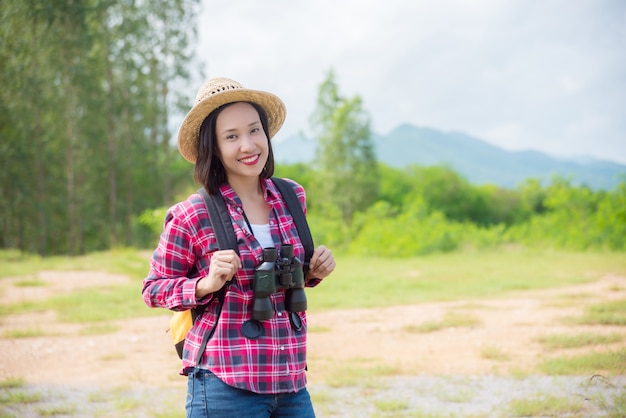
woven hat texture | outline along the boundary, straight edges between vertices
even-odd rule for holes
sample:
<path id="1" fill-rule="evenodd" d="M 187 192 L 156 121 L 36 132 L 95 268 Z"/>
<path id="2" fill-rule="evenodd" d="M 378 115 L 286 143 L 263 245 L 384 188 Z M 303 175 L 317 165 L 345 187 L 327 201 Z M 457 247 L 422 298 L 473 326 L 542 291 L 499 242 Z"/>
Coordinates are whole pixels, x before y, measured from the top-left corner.
<path id="1" fill-rule="evenodd" d="M 181 154 L 185 159 L 192 163 L 196 163 L 200 127 L 205 119 L 212 111 L 225 104 L 237 102 L 251 102 L 259 105 L 265 110 L 268 120 L 268 127 L 270 139 L 277 133 L 284 123 L 286 112 L 285 106 L 281 99 L 269 92 L 248 89 L 238 82 L 227 78 L 218 77 L 206 81 L 199 89 L 195 99 L 194 105 L 182 122 L 178 135 L 178 147 Z"/>

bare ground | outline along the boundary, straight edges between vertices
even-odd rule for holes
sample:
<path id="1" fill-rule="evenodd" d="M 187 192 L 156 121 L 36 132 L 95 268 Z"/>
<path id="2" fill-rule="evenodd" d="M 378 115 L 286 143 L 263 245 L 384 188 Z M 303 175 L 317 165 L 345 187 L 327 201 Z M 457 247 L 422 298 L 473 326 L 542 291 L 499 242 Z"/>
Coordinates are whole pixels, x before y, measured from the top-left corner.
<path id="1" fill-rule="evenodd" d="M 389 308 L 318 312 L 312 306 L 309 312 L 309 388 L 317 402 L 319 416 L 367 416 L 377 395 L 386 387 L 394 393 L 385 395 L 387 399 L 405 396 L 403 413 L 417 405 L 424 410 L 428 409 L 419 399 L 419 393 L 427 395 L 429 389 L 422 384 L 441 385 L 431 379 L 444 379 L 458 386 L 445 389 L 456 393 L 469 382 L 474 391 L 487 384 L 502 388 L 514 381 L 507 376 L 524 374 L 527 378 L 506 392 L 529 393 L 543 385 L 564 387 L 571 383 L 556 383 L 556 379 L 539 376 L 536 365 L 546 358 L 576 354 L 582 350 L 620 350 L 626 347 L 625 327 L 573 325 L 565 319 L 579 317 L 590 304 L 611 300 L 626 299 L 626 277 L 607 275 L 592 283 L 556 289 L 523 292 L 503 298 L 397 306 Z M 53 312 L 5 316 L 0 323 L 0 381 L 16 378 L 23 379 L 33 390 L 59 393 L 75 407 L 65 416 L 154 416 L 156 410 L 183 410 L 186 380 L 178 375 L 179 362 L 166 331 L 170 315 L 166 312 L 162 315 L 117 322 L 118 331 L 101 335 L 82 335 L 84 326 L 59 322 Z M 0 305 L 24 301 L 33 301 L 85 287 L 97 287 L 128 283 L 129 279 L 123 276 L 94 272 L 41 272 L 38 277 L 46 286 L 18 286 L 19 279 L 4 279 Z M 536 339 L 542 335 L 583 333 L 624 335 L 620 342 L 575 349 L 548 351 Z M 377 388 L 338 389 L 349 375 L 358 375 L 357 369 L 367 369 L 391 380 Z M 473 326 L 449 327 L 426 333 L 417 331 L 418 325 L 440 320 L 450 313 L 473 319 Z M 129 407 L 131 412 L 120 412 L 119 403 L 112 413 L 109 403 L 120 396 L 94 401 L 94 393 L 131 393 L 142 404 Z M 463 410 L 456 399 L 451 402 L 452 409 L 434 406 L 449 415 L 428 415 L 433 416 L 466 416 L 454 413 Z M 505 399 L 495 399 L 481 410 L 472 411 L 473 416 L 491 416 L 488 412 Z M 34 330 L 44 335 L 16 338 L 10 336 L 25 330 Z M 607 387 L 622 391 L 626 386 L 621 375 Z M 520 386 L 529 379 L 539 379 L 525 392 Z M 414 391 L 403 395 L 402 390 L 416 386 Z M 498 391 L 488 387 L 485 391 L 491 396 Z M 593 416 L 603 416 L 600 408 L 593 411 Z M 27 416 L 41 416 L 29 408 Z M 84 406 L 100 402 L 97 408 Z M 385 416 L 410 416 L 392 413 Z"/>

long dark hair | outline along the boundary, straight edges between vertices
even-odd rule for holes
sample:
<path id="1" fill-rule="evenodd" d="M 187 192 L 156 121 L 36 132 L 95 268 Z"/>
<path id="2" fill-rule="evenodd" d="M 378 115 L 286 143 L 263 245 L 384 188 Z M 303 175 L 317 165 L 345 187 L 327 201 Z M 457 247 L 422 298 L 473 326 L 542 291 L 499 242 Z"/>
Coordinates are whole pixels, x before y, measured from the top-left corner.
<path id="1" fill-rule="evenodd" d="M 226 171 L 218 155 L 216 129 L 216 124 L 217 118 L 221 111 L 234 103 L 229 103 L 219 107 L 210 113 L 205 119 L 200 127 L 196 161 L 194 173 L 194 177 L 197 182 L 203 185 L 209 194 L 214 194 L 219 193 L 219 189 L 227 180 Z M 264 131 L 268 140 L 268 158 L 264 168 L 260 175 L 260 179 L 270 178 L 274 173 L 274 157 L 268 127 L 268 121 L 266 113 L 264 109 L 256 103 L 246 102 L 252 105 L 258 113 Z"/>

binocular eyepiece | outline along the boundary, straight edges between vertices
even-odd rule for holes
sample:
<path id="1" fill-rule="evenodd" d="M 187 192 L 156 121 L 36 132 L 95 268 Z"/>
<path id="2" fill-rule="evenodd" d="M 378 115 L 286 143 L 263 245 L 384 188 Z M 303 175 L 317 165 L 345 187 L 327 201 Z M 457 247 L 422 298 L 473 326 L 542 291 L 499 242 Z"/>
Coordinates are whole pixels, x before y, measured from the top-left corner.
<path id="1" fill-rule="evenodd" d="M 252 318 L 256 320 L 264 320 L 271 319 L 275 313 L 269 296 L 279 290 L 285 289 L 285 309 L 289 312 L 301 312 L 306 311 L 307 307 L 306 295 L 304 289 L 304 275 L 302 262 L 294 256 L 294 249 L 292 244 L 282 244 L 280 250 L 280 258 L 276 248 L 265 248 L 263 252 L 263 261 L 255 270 L 253 287 L 254 295 L 252 314 Z"/>

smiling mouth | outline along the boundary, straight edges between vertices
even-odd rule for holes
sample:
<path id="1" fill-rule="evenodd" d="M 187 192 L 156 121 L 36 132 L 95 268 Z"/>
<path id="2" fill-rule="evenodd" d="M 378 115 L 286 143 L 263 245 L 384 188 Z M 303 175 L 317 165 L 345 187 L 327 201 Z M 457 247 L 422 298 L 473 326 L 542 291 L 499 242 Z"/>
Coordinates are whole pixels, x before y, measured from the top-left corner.
<path id="1" fill-rule="evenodd" d="M 247 165 L 252 165 L 256 163 L 259 160 L 260 156 L 259 154 L 255 155 L 240 159 L 239 162 L 240 162 Z"/>

